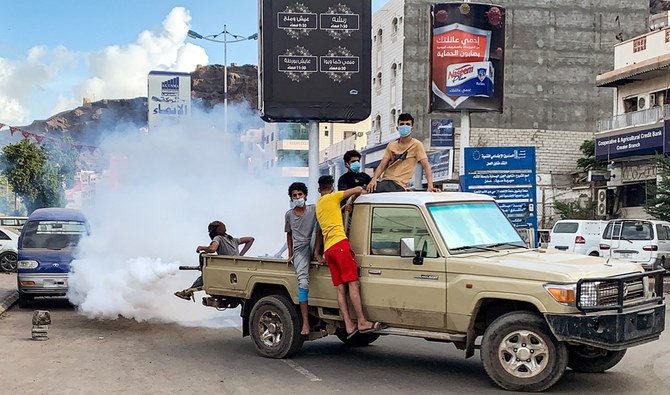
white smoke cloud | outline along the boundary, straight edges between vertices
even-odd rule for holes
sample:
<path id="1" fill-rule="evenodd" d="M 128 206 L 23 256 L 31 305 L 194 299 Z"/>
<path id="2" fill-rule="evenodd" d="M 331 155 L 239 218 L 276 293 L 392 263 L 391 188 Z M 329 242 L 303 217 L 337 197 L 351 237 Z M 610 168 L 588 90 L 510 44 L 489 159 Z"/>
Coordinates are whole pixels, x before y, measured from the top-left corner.
<path id="1" fill-rule="evenodd" d="M 283 216 L 288 207 L 287 187 L 290 180 L 276 178 L 254 179 L 241 164 L 236 149 L 238 137 L 223 134 L 220 114 L 205 115 L 196 113 L 193 119 L 178 127 L 168 128 L 141 135 L 135 131 L 112 135 L 100 145 L 106 155 L 115 158 L 107 174 L 96 187 L 96 205 L 86 212 L 92 224 L 92 235 L 80 243 L 80 259 L 74 262 L 69 281 L 69 297 L 82 313 L 92 318 L 115 318 L 119 315 L 138 320 L 153 320 L 185 323 L 214 318 L 236 321 L 237 312 L 224 313 L 176 298 L 172 292 L 188 287 L 200 272 L 177 272 L 177 265 L 197 265 L 196 245 L 208 245 L 207 224 L 214 220 L 223 220 L 230 234 L 237 237 L 252 236 L 257 239 L 248 255 L 253 256 L 275 253 L 284 243 Z M 241 125 L 254 123 L 233 107 L 229 109 L 230 125 Z M 201 291 L 196 299 L 204 295 Z"/>
<path id="2" fill-rule="evenodd" d="M 160 29 L 142 31 L 135 42 L 130 44 L 109 46 L 92 53 L 73 52 L 62 46 L 52 49 L 39 46 L 31 48 L 24 59 L 14 61 L 0 56 L 0 122 L 12 125 L 21 125 L 29 123 L 33 117 L 45 118 L 65 110 L 69 110 L 81 103 L 83 97 L 97 100 L 101 99 L 130 98 L 147 95 L 147 74 L 152 70 L 164 70 L 190 72 L 199 64 L 206 65 L 209 61 L 204 48 L 185 42 L 191 17 L 187 9 L 175 6 L 165 18 Z M 75 67 L 87 64 L 86 73 Z M 63 91 L 63 81 L 67 81 L 69 91 Z"/>

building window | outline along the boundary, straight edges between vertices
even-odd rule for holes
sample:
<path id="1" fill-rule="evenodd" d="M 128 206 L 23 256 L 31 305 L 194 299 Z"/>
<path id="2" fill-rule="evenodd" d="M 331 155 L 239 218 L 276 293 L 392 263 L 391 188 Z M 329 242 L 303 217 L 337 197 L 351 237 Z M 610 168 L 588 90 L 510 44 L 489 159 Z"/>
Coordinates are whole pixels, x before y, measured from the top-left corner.
<path id="1" fill-rule="evenodd" d="M 650 180 L 642 183 L 630 184 L 625 185 L 621 187 L 622 207 L 639 207 L 644 205 L 647 201 L 648 196 L 647 192 L 650 185 L 655 185 L 655 181 Z"/>
<path id="2" fill-rule="evenodd" d="M 324 133 L 324 136 L 327 137 L 329 136 L 329 131 L 326 129 Z"/>
<path id="3" fill-rule="evenodd" d="M 382 66 L 382 29 L 379 29 L 377 35 L 378 38 L 376 46 L 376 58 L 377 68 L 381 68 Z"/>
<path id="4" fill-rule="evenodd" d="M 646 49 L 646 37 L 640 37 L 642 38 L 635 39 L 633 42 L 633 51 L 634 53 L 642 51 Z"/>
<path id="5" fill-rule="evenodd" d="M 668 43 L 670 42 L 670 28 L 669 28 L 665 30 L 665 42 Z"/>
<path id="6" fill-rule="evenodd" d="M 381 94 L 382 84 L 382 74 L 380 71 L 377 75 L 376 80 L 375 90 L 377 95 Z"/>
<path id="7" fill-rule="evenodd" d="M 394 108 L 391 112 L 391 124 L 395 123 L 396 117 L 396 111 Z"/>

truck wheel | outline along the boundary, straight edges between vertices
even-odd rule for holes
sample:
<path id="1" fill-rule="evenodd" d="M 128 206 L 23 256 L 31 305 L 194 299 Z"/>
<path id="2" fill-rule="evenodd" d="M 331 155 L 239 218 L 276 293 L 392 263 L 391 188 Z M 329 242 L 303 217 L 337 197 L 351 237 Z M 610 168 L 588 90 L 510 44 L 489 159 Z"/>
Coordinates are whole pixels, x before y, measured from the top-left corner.
<path id="1" fill-rule="evenodd" d="M 34 296 L 21 293 L 19 293 L 18 300 L 18 306 L 21 308 L 28 308 L 34 299 Z"/>
<path id="2" fill-rule="evenodd" d="M 512 312 L 498 318 L 485 330 L 482 341 L 480 353 L 484 368 L 488 375 L 497 385 L 506 390 L 523 391 L 544 391 L 556 383 L 565 372 L 568 360 L 568 352 L 566 346 L 553 337 L 544 319 L 534 314 L 526 312 Z"/>
<path id="3" fill-rule="evenodd" d="M 590 346 L 581 345 L 579 346 L 569 347 L 569 356 L 568 367 L 577 372 L 590 373 L 598 373 L 603 372 L 613 367 L 621 361 L 627 350 L 616 351 L 612 351 Z"/>
<path id="4" fill-rule="evenodd" d="M 301 323 L 297 309 L 286 297 L 279 295 L 270 295 L 262 298 L 255 303 L 250 313 L 249 326 L 249 331 L 259 355 L 269 358 L 287 358 L 296 353 L 302 346 L 304 339 L 300 333 Z"/>
<path id="5" fill-rule="evenodd" d="M 379 334 L 369 333 L 358 333 L 349 339 L 347 339 L 346 331 L 342 330 L 338 330 L 335 335 L 346 345 L 350 347 L 359 347 L 366 346 L 372 343 L 377 340 L 380 336 Z"/>
<path id="6" fill-rule="evenodd" d="M 11 272 L 15 272 L 17 269 L 17 253 L 9 251 L 0 255 L 0 271 Z"/>

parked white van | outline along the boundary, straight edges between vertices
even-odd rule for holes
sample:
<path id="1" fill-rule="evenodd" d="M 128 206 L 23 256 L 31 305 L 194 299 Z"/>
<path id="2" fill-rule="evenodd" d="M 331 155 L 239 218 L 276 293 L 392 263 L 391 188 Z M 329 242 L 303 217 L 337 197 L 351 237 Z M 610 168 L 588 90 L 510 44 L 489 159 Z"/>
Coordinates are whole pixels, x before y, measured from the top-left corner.
<path id="1" fill-rule="evenodd" d="M 624 219 L 610 220 L 605 229 L 600 245 L 601 256 L 631 261 L 642 265 L 646 270 L 650 270 L 663 268 L 670 269 L 670 223 L 665 221 Z"/>
<path id="2" fill-rule="evenodd" d="M 585 255 L 600 256 L 600 251 L 599 246 L 603 231 L 608 221 L 588 220 L 558 220 L 554 226 L 550 234 L 550 240 L 547 248 L 563 251 L 573 252 Z"/>

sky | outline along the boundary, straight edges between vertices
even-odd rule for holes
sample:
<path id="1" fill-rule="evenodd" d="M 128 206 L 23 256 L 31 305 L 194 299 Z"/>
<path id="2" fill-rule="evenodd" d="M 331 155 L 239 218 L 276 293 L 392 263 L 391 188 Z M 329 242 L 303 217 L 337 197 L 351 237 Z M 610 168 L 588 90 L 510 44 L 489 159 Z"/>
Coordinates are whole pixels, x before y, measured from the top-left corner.
<path id="1" fill-rule="evenodd" d="M 151 70 L 191 71 L 199 64 L 223 64 L 223 45 L 186 37 L 189 29 L 204 35 L 214 35 L 224 30 L 224 24 L 231 33 L 246 37 L 258 32 L 258 2 L 254 0 L 138 0 L 119 2 L 95 0 L 20 0 L 0 0 L 3 22 L 0 26 L 0 123 L 15 126 L 22 126 L 81 105 L 83 96 L 94 100 L 146 96 L 146 75 Z M 258 52 L 257 41 L 246 41 L 228 45 L 228 63 L 257 64 Z M 388 0 L 372 0 L 373 11 L 382 7 Z"/>

